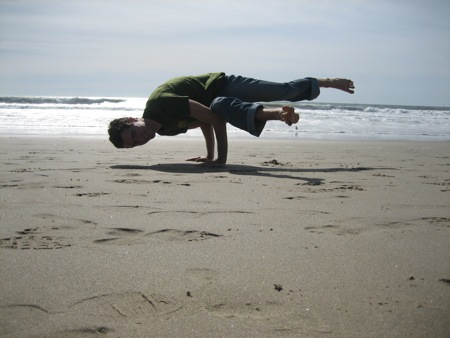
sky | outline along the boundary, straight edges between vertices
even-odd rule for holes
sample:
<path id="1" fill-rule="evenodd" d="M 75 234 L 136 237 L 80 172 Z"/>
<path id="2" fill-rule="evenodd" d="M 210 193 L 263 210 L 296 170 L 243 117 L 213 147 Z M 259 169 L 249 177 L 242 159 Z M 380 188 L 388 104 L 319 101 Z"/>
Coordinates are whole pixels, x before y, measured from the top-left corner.
<path id="1" fill-rule="evenodd" d="M 0 96 L 78 96 L 101 97 L 147 97 L 161 83 L 173 77 L 222 71 L 231 74 L 282 82 L 305 77 L 344 77 L 353 79 L 356 87 L 355 95 L 324 88 L 317 101 L 322 102 L 436 106 L 450 106 L 450 1 L 442 0 L 157 0 L 0 0 Z"/>

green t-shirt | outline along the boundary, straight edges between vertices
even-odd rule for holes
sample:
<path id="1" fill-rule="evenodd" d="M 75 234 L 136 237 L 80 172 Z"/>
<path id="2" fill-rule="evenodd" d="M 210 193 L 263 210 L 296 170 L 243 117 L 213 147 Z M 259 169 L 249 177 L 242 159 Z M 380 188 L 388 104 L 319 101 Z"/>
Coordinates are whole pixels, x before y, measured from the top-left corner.
<path id="1" fill-rule="evenodd" d="M 225 78 L 225 73 L 209 73 L 204 75 L 194 76 L 180 77 L 169 80 L 157 88 L 149 97 L 144 111 L 143 118 L 148 118 L 157 121 L 162 126 L 158 132 L 161 135 L 175 135 L 186 132 L 188 128 L 188 123 L 195 120 L 189 116 L 189 99 L 196 101 L 208 107 L 211 103 L 219 94 L 222 89 Z"/>

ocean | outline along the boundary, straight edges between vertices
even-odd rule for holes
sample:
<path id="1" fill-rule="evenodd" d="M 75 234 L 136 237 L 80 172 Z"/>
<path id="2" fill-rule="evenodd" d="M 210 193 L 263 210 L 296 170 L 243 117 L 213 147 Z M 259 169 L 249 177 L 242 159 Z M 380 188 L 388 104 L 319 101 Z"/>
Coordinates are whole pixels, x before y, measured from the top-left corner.
<path id="1" fill-rule="evenodd" d="M 299 103 L 290 103 L 300 114 L 300 120 L 298 124 L 290 127 L 281 122 L 269 121 L 261 137 L 277 139 L 373 140 L 385 140 L 450 141 L 450 107 L 430 107 L 365 104 L 341 104 L 331 103 L 301 102 Z M 141 117 L 147 98 L 52 97 L 0 97 L 0 135 L 24 135 L 77 137 L 81 136 L 107 138 L 107 128 L 110 120 L 119 117 L 128 116 Z M 249 134 L 228 125 L 228 137 L 253 138 Z M 202 137 L 201 131 L 197 129 L 181 135 L 185 137 Z"/>

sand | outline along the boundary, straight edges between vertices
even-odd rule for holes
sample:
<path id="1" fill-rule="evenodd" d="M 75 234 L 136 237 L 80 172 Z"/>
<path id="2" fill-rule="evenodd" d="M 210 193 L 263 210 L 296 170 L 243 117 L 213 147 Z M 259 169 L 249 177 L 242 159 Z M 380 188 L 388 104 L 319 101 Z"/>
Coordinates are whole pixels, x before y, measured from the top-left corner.
<path id="1" fill-rule="evenodd" d="M 1 137 L 0 198 L 0 337 L 87 337 L 91 336 L 138 337 L 449 337 L 450 327 L 450 142 L 334 141 L 266 140 L 262 139 L 230 140 L 228 167 L 220 169 L 202 168 L 183 159 L 204 154 L 202 139 L 160 138 L 143 147 L 127 150 L 116 150 L 104 139 L 12 137 Z"/>

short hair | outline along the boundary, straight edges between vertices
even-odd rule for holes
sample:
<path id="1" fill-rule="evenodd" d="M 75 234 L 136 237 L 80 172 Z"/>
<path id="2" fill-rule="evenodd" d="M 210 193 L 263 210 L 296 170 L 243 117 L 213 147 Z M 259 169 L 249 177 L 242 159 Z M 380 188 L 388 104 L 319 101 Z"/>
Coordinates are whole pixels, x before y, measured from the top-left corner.
<path id="1" fill-rule="evenodd" d="M 109 137 L 110 135 L 109 139 L 113 145 L 117 148 L 124 148 L 123 143 L 122 136 L 122 132 L 133 125 L 133 122 L 131 118 L 127 117 L 122 117 L 124 118 L 118 118 L 110 122 L 108 129 Z"/>

